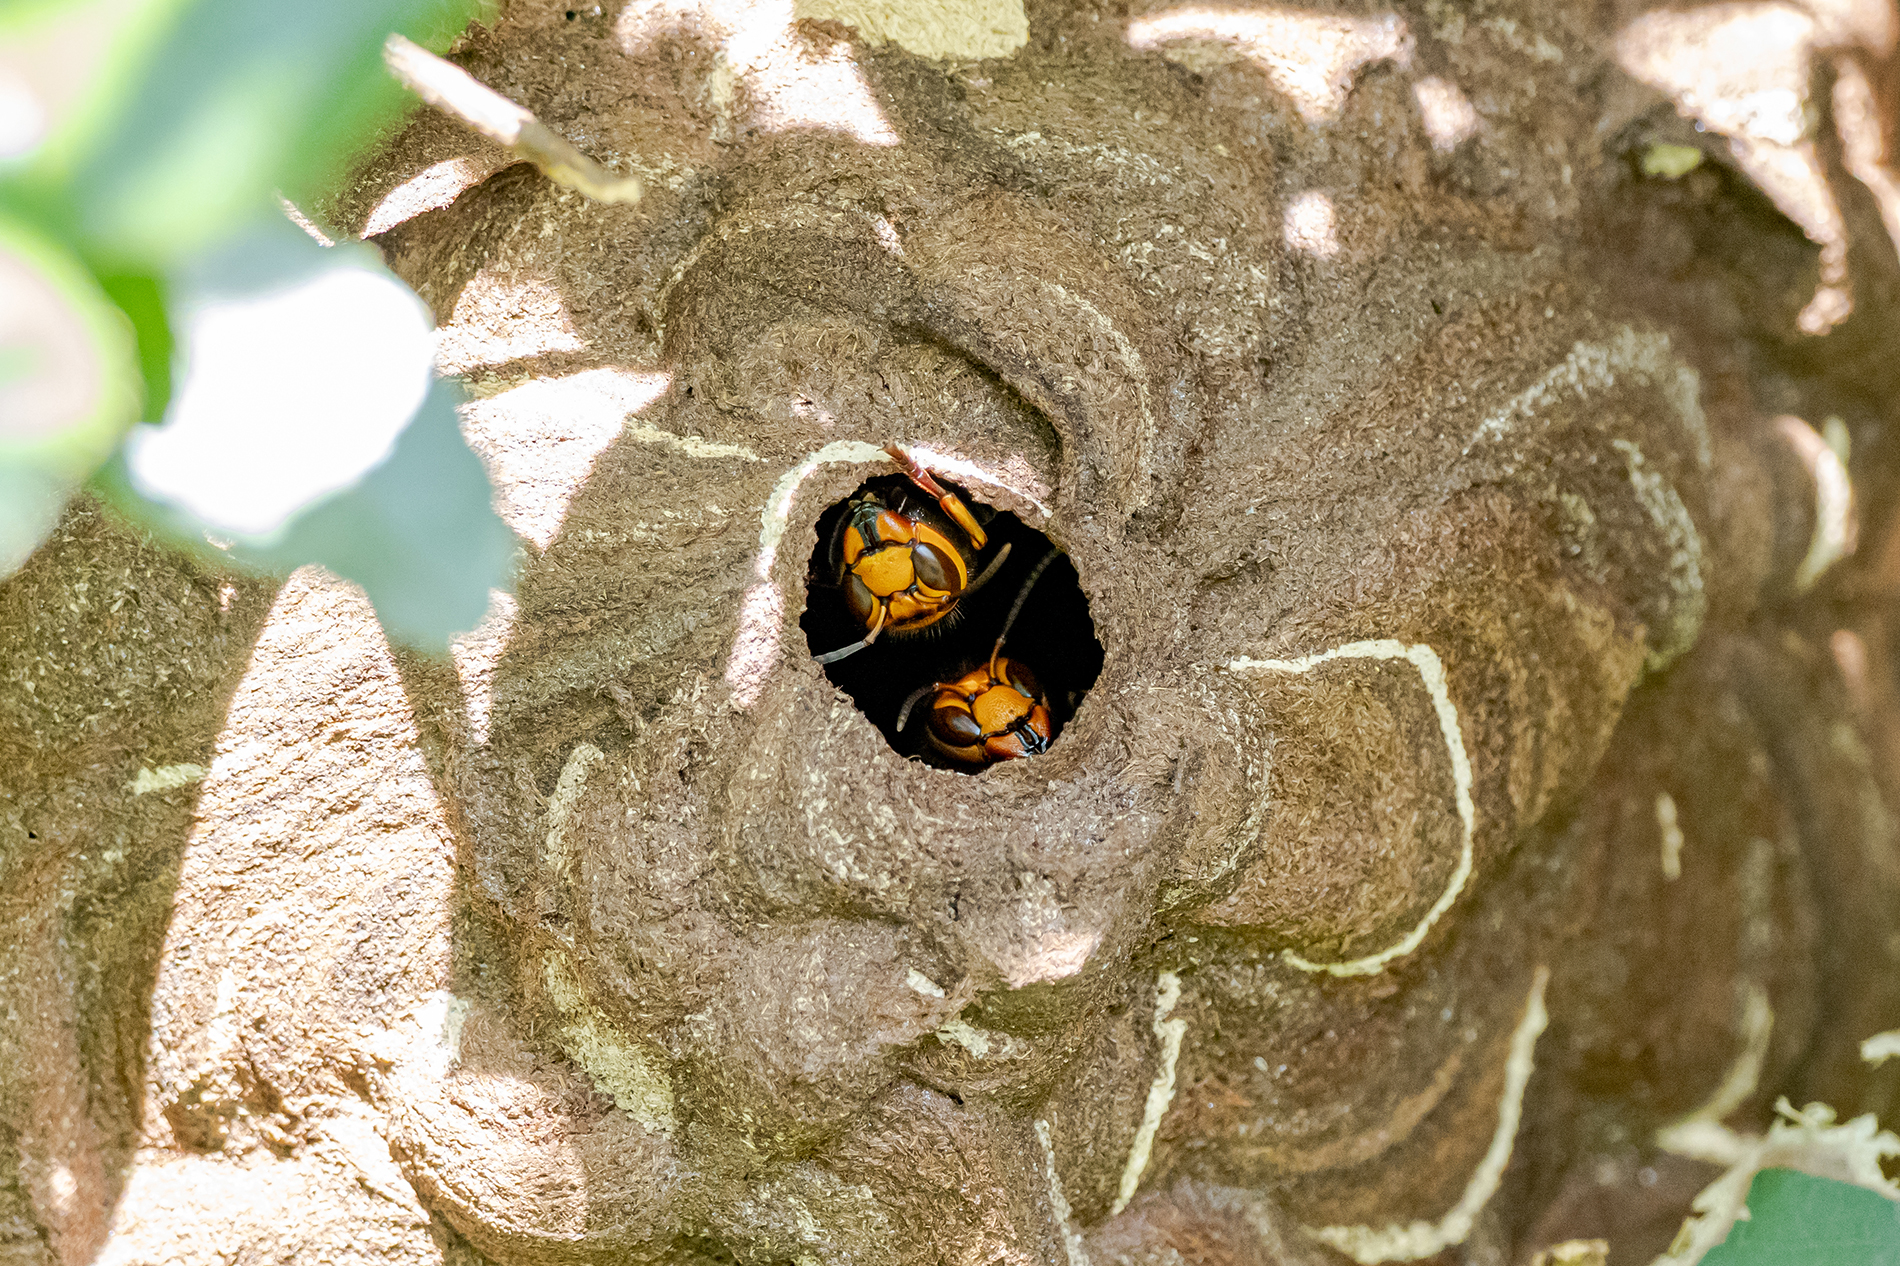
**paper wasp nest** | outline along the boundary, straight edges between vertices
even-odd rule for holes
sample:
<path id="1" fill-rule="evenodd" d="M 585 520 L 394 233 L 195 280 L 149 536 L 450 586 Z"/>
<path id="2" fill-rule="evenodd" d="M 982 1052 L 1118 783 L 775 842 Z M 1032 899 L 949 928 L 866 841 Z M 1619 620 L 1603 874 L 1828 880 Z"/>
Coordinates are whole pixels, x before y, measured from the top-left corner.
<path id="1" fill-rule="evenodd" d="M 1775 1096 L 1883 1110 L 1893 1079 L 1864 1070 L 1855 1044 L 1900 1022 L 1900 897 L 1884 777 L 1887 644 L 1853 560 L 1813 583 L 1840 459 L 1817 438 L 1828 412 L 1857 437 L 1896 423 L 1885 281 L 1827 338 L 1794 333 L 1849 255 L 1816 253 L 1739 174 L 1707 165 L 1678 182 L 1639 174 L 1643 151 L 1690 126 L 1610 58 L 1644 16 L 1593 27 L 1569 4 L 1348 11 L 1034 4 L 1024 13 L 637 2 L 571 10 L 523 0 L 457 54 L 466 68 L 650 191 L 637 207 L 596 206 L 432 115 L 417 115 L 323 215 L 374 240 L 439 314 L 444 366 L 472 384 L 465 422 L 525 548 L 518 589 L 443 663 L 389 653 L 359 599 L 310 573 L 277 590 L 196 579 L 81 512 L 7 601 L 20 647 L 126 642 L 67 598 L 136 583 L 169 595 L 118 672 L 152 715 L 89 749 L 70 708 L 27 716 L 51 742 L 15 817 L 62 848 L 19 885 L 21 1015 L 5 1073 L 7 1261 L 343 1261 L 794 1263 L 1522 1262 L 1559 1240 L 1608 1237 L 1614 1262 L 1649 1261 L 1716 1170 L 1658 1147 L 1658 1130 L 1689 1117 L 1760 1130 Z M 891 467 L 890 443 L 1067 556 L 1091 629 L 1036 634 L 1047 674 L 1099 652 L 1047 753 L 968 774 L 908 759 L 811 656 L 820 518 Z M 896 699 L 939 672 L 922 642 L 850 660 Z M 1813 233 L 1871 223 L 1869 275 L 1893 275 L 1863 189 Z M 166 711 L 155 667 L 177 641 L 197 692 Z M 103 878 L 81 837 L 133 851 L 137 881 Z"/>

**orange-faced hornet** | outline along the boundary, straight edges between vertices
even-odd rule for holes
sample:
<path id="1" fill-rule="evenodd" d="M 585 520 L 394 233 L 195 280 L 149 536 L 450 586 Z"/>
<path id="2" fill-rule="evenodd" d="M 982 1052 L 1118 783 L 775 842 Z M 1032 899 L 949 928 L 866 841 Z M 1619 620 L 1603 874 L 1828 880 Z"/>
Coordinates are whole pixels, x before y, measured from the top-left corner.
<path id="1" fill-rule="evenodd" d="M 835 581 L 864 634 L 861 640 L 815 657 L 820 664 L 834 663 L 869 646 L 883 633 L 900 636 L 921 631 L 952 615 L 958 604 L 988 581 L 1007 558 L 1011 547 L 1005 543 L 972 581 L 972 571 L 989 538 L 963 500 L 944 488 L 897 444 L 883 449 L 911 481 L 936 504 L 914 505 L 867 491 L 852 500 L 834 539 L 831 564 Z"/>
<path id="2" fill-rule="evenodd" d="M 985 766 L 1000 761 L 1046 753 L 1053 739 L 1054 723 L 1048 702 L 1034 674 L 1024 664 L 1001 655 L 1006 638 L 1035 583 L 1060 551 L 1052 549 L 1038 562 L 1024 582 L 994 644 L 987 663 L 950 682 L 931 683 L 914 692 L 901 709 L 896 726 L 901 732 L 917 702 L 934 691 L 926 723 L 926 736 L 932 748 L 949 759 L 967 765 Z"/>
<path id="3" fill-rule="evenodd" d="M 935 684 L 924 689 L 936 691 L 926 721 L 926 737 L 935 751 L 962 764 L 982 765 L 1046 753 L 1052 740 L 1053 720 L 1040 686 L 1025 665 L 997 654 L 986 664 L 952 682 Z"/>

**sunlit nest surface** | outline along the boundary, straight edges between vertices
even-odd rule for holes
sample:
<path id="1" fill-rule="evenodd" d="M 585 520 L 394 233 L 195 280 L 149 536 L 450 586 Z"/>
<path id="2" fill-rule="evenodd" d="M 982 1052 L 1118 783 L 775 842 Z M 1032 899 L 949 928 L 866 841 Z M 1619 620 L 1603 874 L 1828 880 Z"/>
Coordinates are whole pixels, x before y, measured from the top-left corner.
<path id="1" fill-rule="evenodd" d="M 915 709 L 901 734 L 896 724 L 906 699 L 923 686 L 954 680 L 986 662 L 1013 603 L 1038 562 L 1053 548 L 1049 539 L 1010 513 L 992 508 L 951 485 L 974 511 L 990 538 L 972 573 L 981 571 L 1004 545 L 1012 546 L 1007 559 L 983 588 L 964 598 L 950 616 L 910 635 L 883 635 L 865 650 L 825 666 L 825 671 L 901 755 L 965 773 L 981 772 L 935 753 L 925 736 L 928 695 Z M 1074 566 L 1065 555 L 1058 555 L 1041 573 L 1010 630 L 1003 655 L 1027 666 L 1040 682 L 1051 711 L 1056 739 L 1098 677 L 1104 658 Z M 871 479 L 822 514 L 808 574 L 807 604 L 801 622 L 810 650 L 816 656 L 860 640 L 866 631 L 854 618 L 837 579 L 835 544 L 852 500 L 874 492 L 888 504 L 927 501 L 902 475 Z"/>

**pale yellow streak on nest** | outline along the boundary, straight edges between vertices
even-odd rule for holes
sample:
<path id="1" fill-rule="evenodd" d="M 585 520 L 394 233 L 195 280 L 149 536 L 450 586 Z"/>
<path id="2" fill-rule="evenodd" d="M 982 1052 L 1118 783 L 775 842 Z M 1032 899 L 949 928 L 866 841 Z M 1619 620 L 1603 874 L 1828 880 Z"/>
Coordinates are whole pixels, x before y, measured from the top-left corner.
<path id="1" fill-rule="evenodd" d="M 1092 1266 L 1082 1234 L 1075 1228 L 1072 1218 L 1072 1209 L 1056 1164 L 1051 1131 L 1047 1120 L 1037 1119 L 1033 1127 L 1042 1151 L 1051 1210 L 1062 1234 L 1069 1266 Z"/>
<path id="2" fill-rule="evenodd" d="M 1701 1123 L 1720 1123 L 1753 1096 L 1758 1087 L 1773 1031 L 1774 1014 L 1767 991 L 1757 982 L 1750 980 L 1739 984 L 1741 1048 L 1709 1099 L 1692 1111 L 1659 1131 L 1656 1141 L 1665 1150 L 1675 1150 L 1674 1142 L 1683 1128 Z"/>
<path id="3" fill-rule="evenodd" d="M 1159 1045 L 1159 1063 L 1121 1179 L 1117 1196 L 1110 1210 L 1111 1216 L 1120 1214 L 1133 1198 L 1149 1161 L 1160 1122 L 1176 1093 L 1177 1065 L 1187 1026 L 1185 1020 L 1169 1018 L 1181 994 L 1181 981 L 1176 973 L 1164 971 L 1158 975 L 1155 1012 L 1151 1024 Z"/>
<path id="4" fill-rule="evenodd" d="M 851 26 L 873 45 L 889 41 L 918 56 L 943 61 L 968 61 L 1010 56 L 1027 44 L 1028 26 L 1022 0 L 796 0 L 793 13 L 797 19 L 834 20 Z"/>
<path id="5" fill-rule="evenodd" d="M 1375 954 L 1341 962 L 1314 962 L 1287 948 L 1280 953 L 1283 961 L 1300 970 L 1344 977 L 1374 974 L 1417 948 L 1437 921 L 1457 899 L 1472 872 L 1475 853 L 1475 804 L 1472 796 L 1473 774 L 1456 706 L 1451 699 L 1443 663 L 1433 648 L 1423 644 L 1408 644 L 1390 638 L 1346 643 L 1296 660 L 1233 659 L 1227 666 L 1230 671 L 1260 670 L 1300 675 L 1336 659 L 1402 660 L 1411 663 L 1432 700 L 1451 761 L 1456 806 L 1463 827 L 1460 857 L 1444 891 L 1416 926 L 1398 941 Z"/>
<path id="6" fill-rule="evenodd" d="M 1418 1220 L 1406 1225 L 1306 1227 L 1306 1233 L 1365 1266 L 1397 1261 L 1415 1261 L 1435 1256 L 1447 1247 L 1463 1243 L 1469 1237 L 1478 1217 L 1501 1183 L 1522 1120 L 1524 1097 L 1534 1066 L 1535 1045 L 1549 1022 L 1544 1000 L 1549 978 L 1548 967 L 1538 965 L 1522 1016 L 1513 1032 L 1505 1067 L 1505 1084 L 1493 1138 L 1455 1207 L 1435 1223 Z"/>
<path id="7" fill-rule="evenodd" d="M 129 789 L 135 798 L 149 793 L 167 791 L 202 780 L 207 772 L 204 767 L 193 764 L 174 764 L 156 768 L 142 767 Z"/>
<path id="8" fill-rule="evenodd" d="M 663 1064 L 612 1028 L 606 1017 L 588 1000 L 568 957 L 556 950 L 543 961 L 547 996 L 563 1019 L 557 1035 L 563 1049 L 622 1112 L 650 1130 L 670 1136 L 675 1128 L 674 1097 L 670 1078 Z"/>
<path id="9" fill-rule="evenodd" d="M 1900 1054 L 1900 1029 L 1877 1034 L 1864 1040 L 1860 1046 L 1860 1053 L 1863 1060 L 1876 1066 Z"/>

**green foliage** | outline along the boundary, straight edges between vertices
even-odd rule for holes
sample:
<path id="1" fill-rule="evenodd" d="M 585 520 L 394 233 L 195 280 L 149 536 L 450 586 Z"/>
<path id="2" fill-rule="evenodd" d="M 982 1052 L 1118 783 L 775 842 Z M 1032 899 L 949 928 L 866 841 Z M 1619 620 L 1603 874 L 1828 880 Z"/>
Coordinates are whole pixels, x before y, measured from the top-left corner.
<path id="1" fill-rule="evenodd" d="M 1704 1266 L 1900 1266 L 1900 1204 L 1862 1187 L 1776 1167 L 1756 1174 L 1748 1194 L 1749 1219 L 1735 1223 L 1726 1241 L 1703 1257 Z"/>
<path id="2" fill-rule="evenodd" d="M 293 518 L 275 544 L 234 548 L 239 557 L 270 570 L 283 570 L 312 561 L 362 585 L 389 634 L 422 649 L 445 649 L 447 631 L 471 628 L 484 614 L 490 589 L 509 584 L 516 539 L 489 508 L 490 486 L 484 467 L 462 440 L 454 410 L 461 394 L 451 381 L 438 380 L 388 458 L 355 485 L 320 502 Z"/>
<path id="3" fill-rule="evenodd" d="M 113 89 L 105 123 L 70 136 L 71 153 L 56 146 L 45 160 L 71 173 L 63 189 L 93 250 L 150 263 L 171 262 L 203 248 L 257 213 L 260 193 L 307 194 L 335 176 L 344 161 L 400 113 L 406 95 L 382 68 L 381 43 L 392 30 L 425 39 L 466 22 L 473 12 L 456 12 L 453 0 L 328 0 L 321 4 L 285 4 L 272 0 L 200 0 L 179 10 L 163 35 L 139 50 Z"/>
<path id="4" fill-rule="evenodd" d="M 176 345 L 165 303 L 166 283 L 160 276 L 134 274 L 102 274 L 98 279 L 105 293 L 131 323 L 136 346 L 137 363 L 143 387 L 143 417 L 149 420 L 162 418 L 170 401 L 172 389 L 172 366 Z"/>
<path id="5" fill-rule="evenodd" d="M 288 5 L 269 0 L 86 0 L 17 10 L 0 22 L 0 41 L 59 60 L 58 75 L 84 89 L 51 118 L 49 133 L 11 176 L 9 202 L 33 209 L 44 224 L 66 226 L 72 243 L 89 256 L 115 267 L 162 267 L 187 257 L 270 208 L 275 190 L 297 197 L 320 188 L 406 107 L 405 94 L 381 66 L 381 43 L 393 31 L 439 49 L 484 8 L 479 0 L 327 0 L 322 4 Z"/>
<path id="6" fill-rule="evenodd" d="M 491 509 L 492 489 L 454 426 L 454 390 L 440 382 L 398 436 L 365 434 L 357 482 L 315 502 L 286 496 L 280 522 L 233 532 L 207 497 L 165 498 L 134 476 L 137 455 L 113 455 L 137 422 L 179 426 L 180 403 L 219 395 L 203 366 L 231 363 L 210 341 L 215 302 L 265 301 L 281 283 L 282 240 L 260 230 L 282 221 L 276 199 L 323 189 L 411 103 L 382 65 L 382 44 L 393 31 L 441 51 L 490 0 L 332 0 L 303 6 L 262 0 L 30 0 L 0 6 L 0 64 L 34 89 L 41 125 L 32 136 L 0 136 L 0 306 L 26 318 L 0 322 L 0 579 L 11 573 L 52 526 L 67 496 L 112 457 L 96 484 L 119 509 L 180 543 L 203 549 L 208 532 L 228 546 L 231 556 L 277 572 L 316 561 L 364 584 L 393 634 L 430 646 L 471 625 L 511 568 L 515 542 Z M 267 470 L 274 423 L 283 454 L 298 451 L 279 419 L 330 382 L 360 378 L 358 363 L 338 363 L 295 380 L 242 386 L 258 428 L 245 471 Z M 300 264 L 303 275 L 381 268 L 339 248 L 334 260 Z M 224 291 L 209 298 L 201 283 L 213 260 Z M 203 486 L 215 490 L 218 463 L 208 462 Z M 254 273 L 251 292 L 229 281 Z"/>
<path id="7" fill-rule="evenodd" d="M 140 391 L 132 338 L 123 318 L 89 272 L 64 248 L 31 227 L 0 216 L 0 577 L 13 571 L 54 524 L 68 494 L 107 455 L 136 414 Z"/>

